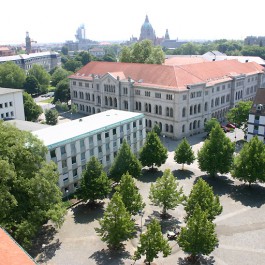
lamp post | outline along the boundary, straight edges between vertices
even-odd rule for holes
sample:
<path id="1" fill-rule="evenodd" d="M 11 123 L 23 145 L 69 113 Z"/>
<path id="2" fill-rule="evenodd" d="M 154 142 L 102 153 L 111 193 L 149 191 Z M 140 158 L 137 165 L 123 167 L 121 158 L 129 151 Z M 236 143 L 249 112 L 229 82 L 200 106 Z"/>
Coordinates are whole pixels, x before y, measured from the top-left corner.
<path id="1" fill-rule="evenodd" d="M 138 211 L 140 212 L 138 212 L 141 218 L 141 227 L 140 234 L 142 234 L 142 220 L 144 213 L 144 211 L 140 210 Z"/>
<path id="2" fill-rule="evenodd" d="M 69 190 L 68 189 L 66 190 L 67 202 L 69 200 L 68 196 Z"/>
<path id="3" fill-rule="evenodd" d="M 166 146 L 165 137 L 164 133 L 162 137 L 163 137 L 163 141 L 165 147 Z"/>

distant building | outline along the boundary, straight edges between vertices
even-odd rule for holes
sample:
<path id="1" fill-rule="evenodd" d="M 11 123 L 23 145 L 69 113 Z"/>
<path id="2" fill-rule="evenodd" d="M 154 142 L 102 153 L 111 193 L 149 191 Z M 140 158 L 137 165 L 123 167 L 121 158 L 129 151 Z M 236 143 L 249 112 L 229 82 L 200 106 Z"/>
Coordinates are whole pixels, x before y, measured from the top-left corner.
<path id="1" fill-rule="evenodd" d="M 144 22 L 141 28 L 141 30 L 139 40 L 140 41 L 147 39 L 151 40 L 155 45 L 156 43 L 156 35 L 154 30 L 152 26 L 149 21 L 147 14 Z"/>
<path id="2" fill-rule="evenodd" d="M 88 115 L 113 108 L 121 110 L 141 112 L 145 114 L 147 130 L 151 130 L 155 124 L 159 125 L 163 135 L 177 139 L 204 131 L 204 123 L 211 118 L 216 118 L 223 121 L 228 110 L 233 107 L 241 100 L 252 100 L 256 94 L 256 90 L 265 85 L 265 81 L 263 67 L 253 62 L 241 63 L 236 60 L 225 60 L 216 62 L 206 62 L 176 66 L 133 63 L 99 62 L 91 62 L 69 77 L 70 81 L 71 101 L 78 106 L 78 112 Z"/>
<path id="3" fill-rule="evenodd" d="M 0 264 L 5 265 L 37 265 L 37 264 L 31 256 L 12 238 L 10 234 L 1 227 L 0 228 L 0 258 L 1 256 Z"/>
<path id="4" fill-rule="evenodd" d="M 15 54 L 15 51 L 13 50 L 8 46 L 0 46 L 0 57 L 3 56 L 10 56 Z"/>
<path id="5" fill-rule="evenodd" d="M 24 108 L 23 99 L 23 90 L 17 89 L 5 88 L 1 88 L 0 86 L 0 120 L 16 119 L 21 120 L 25 120 Z"/>
<path id="6" fill-rule="evenodd" d="M 43 52 L 27 54 L 24 54 L 9 56 L 0 57 L 0 63 L 4 63 L 10 61 L 16 63 L 16 64 L 27 72 L 30 68 L 31 69 L 34 64 L 42 65 L 45 69 L 46 71 L 50 71 L 56 67 L 61 65 L 61 57 L 59 53 L 55 52 L 49 52 L 51 51 L 47 52 Z"/>
<path id="7" fill-rule="evenodd" d="M 251 140 L 253 136 L 257 135 L 259 139 L 265 143 L 265 88 L 259 88 L 253 102 L 253 104 L 249 114 L 248 124 L 247 141 Z"/>
<path id="8" fill-rule="evenodd" d="M 89 49 L 89 53 L 95 57 L 99 58 L 103 58 L 105 55 L 105 50 L 103 48 L 97 47 L 93 47 L 95 48 Z"/>
<path id="9" fill-rule="evenodd" d="M 64 195 L 73 192 L 79 187 L 81 176 L 87 162 L 94 156 L 100 160 L 105 170 L 109 169 L 121 145 L 123 140 L 126 140 L 131 147 L 133 153 L 137 154 L 143 145 L 146 135 L 144 114 L 117 110 L 110 110 L 69 122 L 64 123 L 39 130 L 32 133 L 42 140 L 49 150 L 46 157 L 47 161 L 53 160 L 58 166 L 59 174 L 59 186 Z"/>

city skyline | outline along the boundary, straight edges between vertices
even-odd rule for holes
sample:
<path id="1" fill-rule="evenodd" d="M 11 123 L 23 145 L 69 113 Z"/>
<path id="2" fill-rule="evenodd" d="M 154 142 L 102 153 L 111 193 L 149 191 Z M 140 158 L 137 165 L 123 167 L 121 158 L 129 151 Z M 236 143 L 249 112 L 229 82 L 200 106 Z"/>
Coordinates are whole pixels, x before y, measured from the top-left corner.
<path id="1" fill-rule="evenodd" d="M 232 1 L 224 0 L 222 2 L 215 0 L 201 0 L 203 1 L 189 0 L 185 1 L 179 3 L 173 0 L 165 0 L 163 4 L 149 0 L 136 0 L 133 2 L 117 0 L 108 1 L 103 0 L 99 3 L 94 1 L 76 0 L 74 4 L 68 5 L 61 2 L 48 0 L 43 4 L 36 5 L 36 1 L 29 0 L 23 1 L 13 0 L 12 5 L 15 9 L 11 11 L 9 2 L 4 2 L 1 6 L 1 10 L 6 10 L 6 12 L 2 12 L 0 19 L 1 26 L 0 45 L 9 44 L 18 44 L 25 43 L 26 30 L 28 31 L 31 38 L 39 43 L 58 42 L 64 42 L 67 40 L 71 40 L 75 41 L 75 34 L 78 27 L 84 23 L 86 30 L 86 38 L 98 41 L 124 41 L 128 40 L 133 36 L 139 38 L 141 27 L 147 14 L 158 38 L 164 36 L 167 28 L 171 39 L 188 40 L 243 39 L 248 36 L 264 36 L 262 0 L 253 0 L 250 5 L 243 5 L 242 1 L 236 0 Z"/>

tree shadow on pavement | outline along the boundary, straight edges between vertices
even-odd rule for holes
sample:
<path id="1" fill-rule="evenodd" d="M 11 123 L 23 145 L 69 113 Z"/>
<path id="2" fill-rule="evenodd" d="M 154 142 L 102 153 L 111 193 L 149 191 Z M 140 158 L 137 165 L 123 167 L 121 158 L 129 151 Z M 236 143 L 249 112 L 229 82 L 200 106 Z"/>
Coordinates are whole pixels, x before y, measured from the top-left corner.
<path id="1" fill-rule="evenodd" d="M 156 168 L 153 169 L 143 169 L 142 171 L 142 175 L 137 179 L 140 181 L 144 183 L 154 182 L 158 179 L 156 178 L 162 177 L 163 174 L 164 173 Z"/>
<path id="2" fill-rule="evenodd" d="M 221 176 L 211 177 L 208 175 L 203 175 L 195 179 L 194 184 L 197 182 L 199 178 L 201 178 L 209 184 L 213 189 L 214 194 L 220 196 L 228 194 L 226 195 L 228 195 L 232 193 L 235 188 L 234 183 L 234 181 L 230 179 L 226 176 Z"/>
<path id="3" fill-rule="evenodd" d="M 103 249 L 95 252 L 88 258 L 90 259 L 94 259 L 97 265 L 114 265 L 125 264 L 123 260 L 125 259 L 129 259 L 131 256 L 129 252 L 128 251 L 124 251 L 124 247 L 123 249 L 114 251 L 107 249 Z"/>
<path id="4" fill-rule="evenodd" d="M 215 264 L 215 261 L 213 256 L 207 257 L 201 256 L 197 259 L 198 260 L 194 262 L 189 259 L 189 257 L 181 258 L 178 259 L 178 264 L 181 265 L 211 265 Z"/>
<path id="5" fill-rule="evenodd" d="M 194 172 L 190 171 L 191 170 L 187 170 L 183 169 L 185 170 L 177 169 L 179 170 L 173 170 L 172 173 L 176 179 L 177 178 L 179 180 L 189 179 L 193 177 L 191 176 L 194 176 Z"/>
<path id="6" fill-rule="evenodd" d="M 100 203 L 99 203 L 92 205 L 88 203 L 83 203 L 76 206 L 72 208 L 75 223 L 80 223 L 84 224 L 85 223 L 89 223 L 95 220 L 103 217 L 104 209 L 104 203 L 102 202 Z"/>
<path id="7" fill-rule="evenodd" d="M 52 259 L 54 257 L 57 250 L 60 249 L 61 243 L 58 238 L 56 241 L 52 243 L 47 245 L 43 245 L 42 248 L 42 253 L 41 258 L 37 261 L 40 262 L 47 264 L 48 260 Z"/>
<path id="8" fill-rule="evenodd" d="M 265 205 L 265 187 L 261 186 L 257 184 L 253 184 L 250 186 L 247 184 L 243 184 L 235 186 L 234 187 L 234 188 L 230 195 L 230 197 L 236 201 L 240 201 L 243 205 L 247 206 L 260 208 L 264 203 Z"/>
<path id="9" fill-rule="evenodd" d="M 38 255 L 43 252 L 43 247 L 44 245 L 47 246 L 51 243 L 54 238 L 56 233 L 57 233 L 56 229 L 51 225 L 47 225 L 47 224 L 41 228 L 39 232 L 34 239 L 33 242 L 31 249 L 30 248 L 29 253 L 34 259 Z"/>

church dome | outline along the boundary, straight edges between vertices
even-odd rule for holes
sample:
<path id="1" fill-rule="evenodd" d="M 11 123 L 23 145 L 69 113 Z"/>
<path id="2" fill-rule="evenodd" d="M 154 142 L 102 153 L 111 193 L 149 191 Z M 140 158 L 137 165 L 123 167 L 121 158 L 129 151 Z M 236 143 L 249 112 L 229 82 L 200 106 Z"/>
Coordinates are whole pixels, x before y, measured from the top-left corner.
<path id="1" fill-rule="evenodd" d="M 149 21 L 147 14 L 144 22 L 141 28 L 140 41 L 145 39 L 149 39 L 153 41 L 155 41 L 156 37 L 155 35 L 155 31 L 154 31 L 152 26 Z"/>

